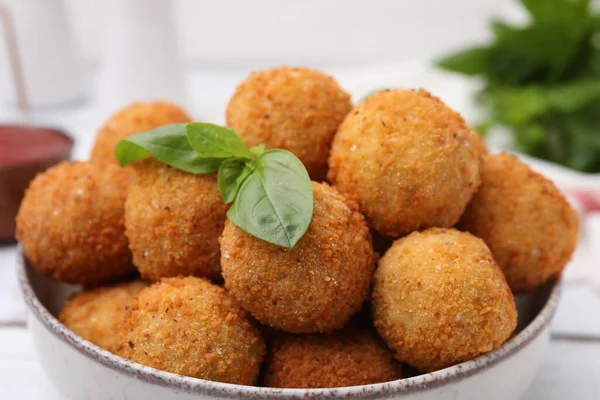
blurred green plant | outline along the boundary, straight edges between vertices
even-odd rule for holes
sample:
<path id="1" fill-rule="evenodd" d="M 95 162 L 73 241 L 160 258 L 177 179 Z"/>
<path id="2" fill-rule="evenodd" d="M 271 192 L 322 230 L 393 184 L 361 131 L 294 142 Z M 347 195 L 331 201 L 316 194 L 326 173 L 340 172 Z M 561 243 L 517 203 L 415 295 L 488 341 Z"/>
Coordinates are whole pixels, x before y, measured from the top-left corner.
<path id="1" fill-rule="evenodd" d="M 521 151 L 578 170 L 588 172 L 600 172 L 600 16 L 589 0 L 520 0 L 531 16 L 528 26 L 511 25 L 501 21 L 492 21 L 491 26 L 494 37 L 489 44 L 464 50 L 441 59 L 436 63 L 441 68 L 470 76 L 479 76 L 485 80 L 485 85 L 475 98 L 488 110 L 488 118 L 477 127 L 483 135 L 490 127 L 501 126 L 509 128 L 513 135 L 516 147 Z"/>

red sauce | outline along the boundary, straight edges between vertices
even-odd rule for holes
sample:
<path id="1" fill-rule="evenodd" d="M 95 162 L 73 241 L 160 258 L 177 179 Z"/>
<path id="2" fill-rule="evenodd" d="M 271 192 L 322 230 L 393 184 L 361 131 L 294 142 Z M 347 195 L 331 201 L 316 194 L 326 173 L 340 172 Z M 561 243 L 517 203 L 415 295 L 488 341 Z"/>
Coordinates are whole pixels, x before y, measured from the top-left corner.
<path id="1" fill-rule="evenodd" d="M 72 139 L 56 130 L 46 128 L 12 125 L 0 126 L 0 167 L 27 164 L 51 158 L 64 157 L 69 153 L 73 144 Z"/>
<path id="2" fill-rule="evenodd" d="M 73 141 L 66 135 L 57 130 L 25 126 L 9 125 L 0 125 L 0 243 L 14 241 L 15 225 L 15 220 L 21 200 L 27 187 L 36 174 L 41 172 L 63 160 L 69 159 Z"/>

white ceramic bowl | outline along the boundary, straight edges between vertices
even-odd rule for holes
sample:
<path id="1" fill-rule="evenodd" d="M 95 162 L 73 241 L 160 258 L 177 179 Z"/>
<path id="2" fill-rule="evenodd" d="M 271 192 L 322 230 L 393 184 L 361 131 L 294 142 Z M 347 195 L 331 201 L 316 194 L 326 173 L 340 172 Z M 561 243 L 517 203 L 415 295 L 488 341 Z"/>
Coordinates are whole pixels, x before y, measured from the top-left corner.
<path id="1" fill-rule="evenodd" d="M 114 399 L 175 400 L 208 399 L 304 399 L 309 398 L 348 399 L 461 400 L 516 400 L 521 398 L 530 385 L 549 341 L 550 323 L 556 308 L 560 292 L 558 283 L 548 284 L 531 294 L 517 296 L 519 323 L 518 334 L 498 349 L 475 359 L 436 372 L 386 383 L 352 387 L 324 389 L 274 389 L 219 383 L 172 374 L 130 362 L 106 351 L 81 338 L 62 325 L 56 317 L 64 301 L 77 287 L 51 280 L 41 275 L 21 258 L 18 274 L 25 300 L 29 308 L 28 323 L 39 358 L 47 374 L 61 393 L 68 399 Z"/>

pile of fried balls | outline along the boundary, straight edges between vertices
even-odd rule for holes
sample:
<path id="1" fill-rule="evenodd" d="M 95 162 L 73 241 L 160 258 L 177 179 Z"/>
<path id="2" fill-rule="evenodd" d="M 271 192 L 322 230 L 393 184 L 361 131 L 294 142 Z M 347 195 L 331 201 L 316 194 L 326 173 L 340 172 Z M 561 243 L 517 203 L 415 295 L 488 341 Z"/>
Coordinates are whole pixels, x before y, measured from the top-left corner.
<path id="1" fill-rule="evenodd" d="M 510 154 L 489 155 L 479 135 L 458 114 L 425 90 L 380 90 L 353 107 L 349 96 L 333 78 L 313 69 L 280 67 L 253 73 L 238 86 L 226 109 L 226 123 L 248 144 L 289 150 L 303 162 L 313 182 L 314 212 L 308 231 L 291 250 L 262 241 L 228 221 L 215 174 L 193 175 L 147 158 L 125 169 L 118 165 L 113 150 L 120 139 L 169 124 L 192 121 L 180 107 L 164 102 L 136 103 L 114 114 L 97 133 L 90 161 L 64 162 L 37 176 L 30 184 L 17 217 L 18 237 L 28 262 L 47 277 L 84 287 L 65 303 L 58 319 L 79 336 L 123 358 L 168 372 L 219 382 L 285 388 L 320 388 L 360 385 L 406 378 L 409 368 L 426 373 L 457 364 L 498 348 L 513 335 L 518 319 L 513 293 L 531 292 L 559 276 L 570 258 L 578 239 L 578 217 L 555 185 Z"/>

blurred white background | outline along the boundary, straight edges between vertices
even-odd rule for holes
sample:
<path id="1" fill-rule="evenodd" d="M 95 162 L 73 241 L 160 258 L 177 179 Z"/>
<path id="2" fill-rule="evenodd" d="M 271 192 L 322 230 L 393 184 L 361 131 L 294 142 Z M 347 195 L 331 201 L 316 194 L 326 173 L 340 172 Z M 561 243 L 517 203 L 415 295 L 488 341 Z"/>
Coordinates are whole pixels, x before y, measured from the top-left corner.
<path id="1" fill-rule="evenodd" d="M 94 100 L 108 113 L 133 100 L 161 97 L 194 108 L 200 108 L 207 103 L 222 103 L 228 99 L 235 85 L 251 70 L 284 64 L 310 66 L 338 75 L 350 70 L 387 67 L 386 75 L 401 63 L 435 59 L 465 45 L 486 41 L 490 38 L 489 25 L 491 18 L 518 20 L 524 19 L 524 13 L 516 0 L 305 0 L 301 1 L 261 0 L 221 0 L 217 1 L 175 0 L 170 2 L 173 18 L 165 18 L 173 21 L 172 41 L 161 37 L 161 27 L 142 23 L 147 17 L 141 16 L 129 26 L 119 23 L 119 17 L 136 15 L 135 8 L 163 9 L 168 0 L 0 0 L 12 8 L 31 102 L 34 107 L 65 103 L 64 99 L 79 100 L 83 97 Z M 34 14 L 28 10 L 52 10 L 64 7 L 69 45 L 62 53 L 44 40 L 56 34 L 56 30 L 43 21 L 45 31 L 38 31 L 38 23 L 32 20 L 46 17 Z M 171 43 L 179 57 L 172 56 L 161 64 L 145 50 L 133 53 L 129 38 L 119 41 L 123 34 L 145 37 L 138 33 L 153 28 L 151 43 L 162 42 L 154 46 L 144 42 L 142 47 L 153 53 Z M 197 84 L 183 83 L 188 92 L 193 91 L 191 100 L 172 91 L 151 87 L 166 81 L 173 82 L 173 71 L 196 72 Z M 14 104 L 14 88 L 7 57 L 0 57 L 0 96 L 9 104 Z M 163 70 L 174 64 L 171 72 L 158 76 L 152 68 Z M 6 55 L 5 40 L 0 40 L 0 55 Z M 382 83 L 373 82 L 363 88 L 368 91 Z M 452 99 L 445 99 L 455 106 L 460 106 Z M 66 54 L 78 59 L 65 60 Z M 54 67 L 52 74 L 47 65 Z M 469 114 L 467 109 L 458 109 Z"/>
<path id="2" fill-rule="evenodd" d="M 466 42 L 486 40 L 489 36 L 488 19 L 495 17 L 519 18 L 522 14 L 515 1 L 507 0 L 303 0 L 221 0 L 217 1 L 195 0 L 174 0 L 175 17 L 182 54 L 186 62 L 198 66 L 226 68 L 258 68 L 282 63 L 310 65 L 316 67 L 378 63 L 439 56 L 443 52 L 464 46 Z M 109 1 L 87 0 L 67 0 L 68 14 L 77 38 L 78 47 L 85 61 L 92 65 L 101 58 L 104 30 L 111 28 L 107 21 Z"/>

